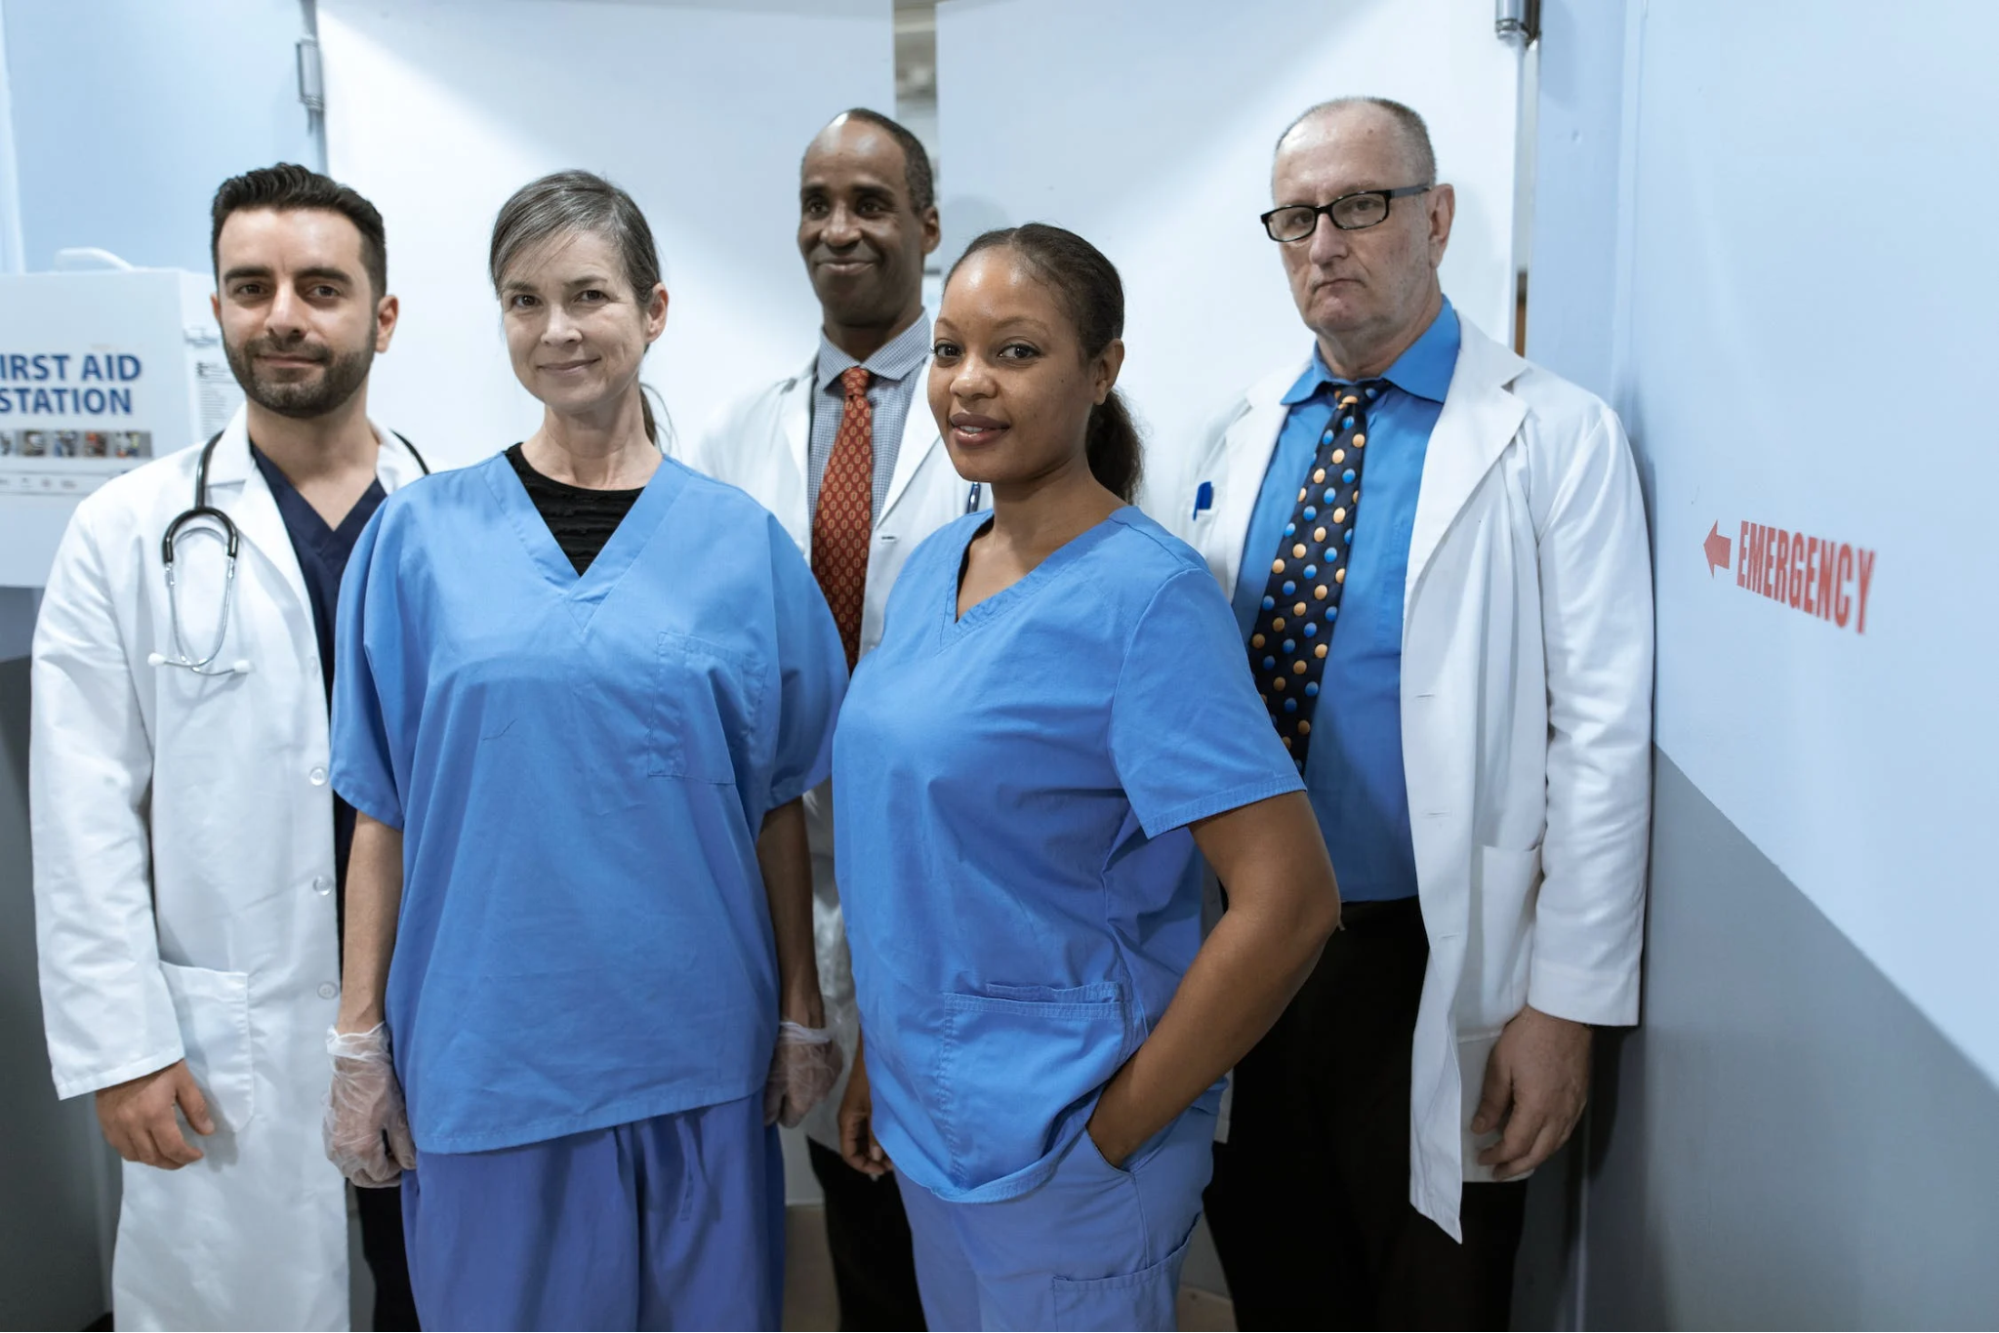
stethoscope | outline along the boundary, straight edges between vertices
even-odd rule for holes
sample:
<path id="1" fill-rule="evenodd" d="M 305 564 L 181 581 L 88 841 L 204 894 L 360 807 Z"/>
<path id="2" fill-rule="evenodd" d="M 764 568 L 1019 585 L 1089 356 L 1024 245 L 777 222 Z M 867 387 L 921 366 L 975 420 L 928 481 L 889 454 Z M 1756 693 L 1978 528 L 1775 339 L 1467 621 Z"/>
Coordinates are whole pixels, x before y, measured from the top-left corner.
<path id="1" fill-rule="evenodd" d="M 173 658 L 154 651 L 147 660 L 155 668 L 165 666 L 180 667 L 200 676 L 217 676 L 248 673 L 253 667 L 247 659 L 238 659 L 226 666 L 214 665 L 225 642 L 232 612 L 241 533 L 228 514 L 208 503 L 208 475 L 214 452 L 224 432 L 218 432 L 206 442 L 199 457 L 194 488 L 194 505 L 171 520 L 162 538 L 162 556 L 174 654 Z M 205 522 L 219 529 L 226 545 L 223 599 L 213 643 L 207 655 L 197 659 L 189 656 L 185 647 L 179 613 L 175 545 L 184 528 Z M 431 472 L 427 464 L 411 442 L 399 433 L 393 432 L 426 476 Z"/>

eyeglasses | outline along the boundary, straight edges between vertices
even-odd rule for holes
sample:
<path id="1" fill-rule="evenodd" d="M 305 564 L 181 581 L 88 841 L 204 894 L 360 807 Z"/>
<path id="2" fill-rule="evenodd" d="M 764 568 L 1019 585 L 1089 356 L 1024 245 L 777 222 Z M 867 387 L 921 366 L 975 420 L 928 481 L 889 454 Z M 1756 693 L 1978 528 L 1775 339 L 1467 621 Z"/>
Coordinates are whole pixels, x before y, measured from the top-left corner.
<path id="1" fill-rule="evenodd" d="M 1293 243 L 1307 239 L 1316 231 L 1318 215 L 1327 215 L 1337 229 L 1350 231 L 1367 229 L 1379 225 L 1390 216 L 1391 200 L 1424 194 L 1435 187 L 1424 185 L 1350 193 L 1318 207 L 1299 204 L 1281 206 L 1262 214 L 1261 219 L 1270 238 L 1281 243 Z"/>

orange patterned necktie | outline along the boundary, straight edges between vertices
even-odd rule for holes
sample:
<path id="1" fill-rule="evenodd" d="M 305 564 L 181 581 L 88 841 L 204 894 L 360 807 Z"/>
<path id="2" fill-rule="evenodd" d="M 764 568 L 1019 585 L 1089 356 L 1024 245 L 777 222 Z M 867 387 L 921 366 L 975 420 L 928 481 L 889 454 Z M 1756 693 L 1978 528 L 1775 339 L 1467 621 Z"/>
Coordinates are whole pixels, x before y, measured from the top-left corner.
<path id="1" fill-rule="evenodd" d="M 873 485 L 872 406 L 866 394 L 873 373 L 857 365 L 841 372 L 844 406 L 840 427 L 823 473 L 812 531 L 812 569 L 835 619 L 851 672 L 858 659 L 872 521 Z"/>

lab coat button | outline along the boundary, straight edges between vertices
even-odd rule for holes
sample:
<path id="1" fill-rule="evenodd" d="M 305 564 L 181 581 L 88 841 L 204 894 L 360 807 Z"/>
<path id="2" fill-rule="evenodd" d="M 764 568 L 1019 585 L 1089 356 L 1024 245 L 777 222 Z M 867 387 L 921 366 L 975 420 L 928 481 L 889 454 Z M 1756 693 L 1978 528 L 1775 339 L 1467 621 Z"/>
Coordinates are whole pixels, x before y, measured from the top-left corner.
<path id="1" fill-rule="evenodd" d="M 338 993 L 338 987 L 332 983 L 322 983 L 318 988 L 318 994 L 320 998 L 329 1000 L 335 998 Z"/>
<path id="2" fill-rule="evenodd" d="M 330 878 L 323 876 L 314 878 L 312 887 L 319 895 L 325 895 L 331 892 L 333 884 Z"/>
<path id="3" fill-rule="evenodd" d="M 310 771 L 308 775 L 310 782 L 316 786 L 324 785 L 327 779 L 327 770 L 322 766 L 315 766 Z"/>

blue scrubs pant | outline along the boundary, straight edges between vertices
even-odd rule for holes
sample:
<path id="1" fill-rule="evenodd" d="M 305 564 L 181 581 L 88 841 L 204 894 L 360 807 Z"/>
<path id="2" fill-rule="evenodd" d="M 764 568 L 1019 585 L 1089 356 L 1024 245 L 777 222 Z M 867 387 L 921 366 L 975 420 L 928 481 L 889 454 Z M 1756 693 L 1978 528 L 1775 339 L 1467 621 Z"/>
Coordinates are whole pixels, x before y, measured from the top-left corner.
<path id="1" fill-rule="evenodd" d="M 918 1280 L 928 1327 L 933 1329 L 996 1330 L 1058 1329 L 1169 1330 L 1177 1327 L 1177 1290 L 1187 1248 L 1211 1169 L 1214 1115 L 1190 1109 L 1134 1154 L 1122 1170 L 1108 1165 L 1086 1132 L 1070 1149 L 1047 1182 L 1023 1196 L 992 1203 L 951 1203 L 897 1175 L 913 1237 Z"/>
<path id="2" fill-rule="evenodd" d="M 419 1153 L 419 1167 L 401 1178 L 410 1272 L 420 1320 L 426 1329 L 776 1329 L 779 1323 L 783 1275 L 783 1171 L 777 1132 L 763 1124 L 761 1092 L 740 1100 L 514 1148 L 471 1154 Z"/>

